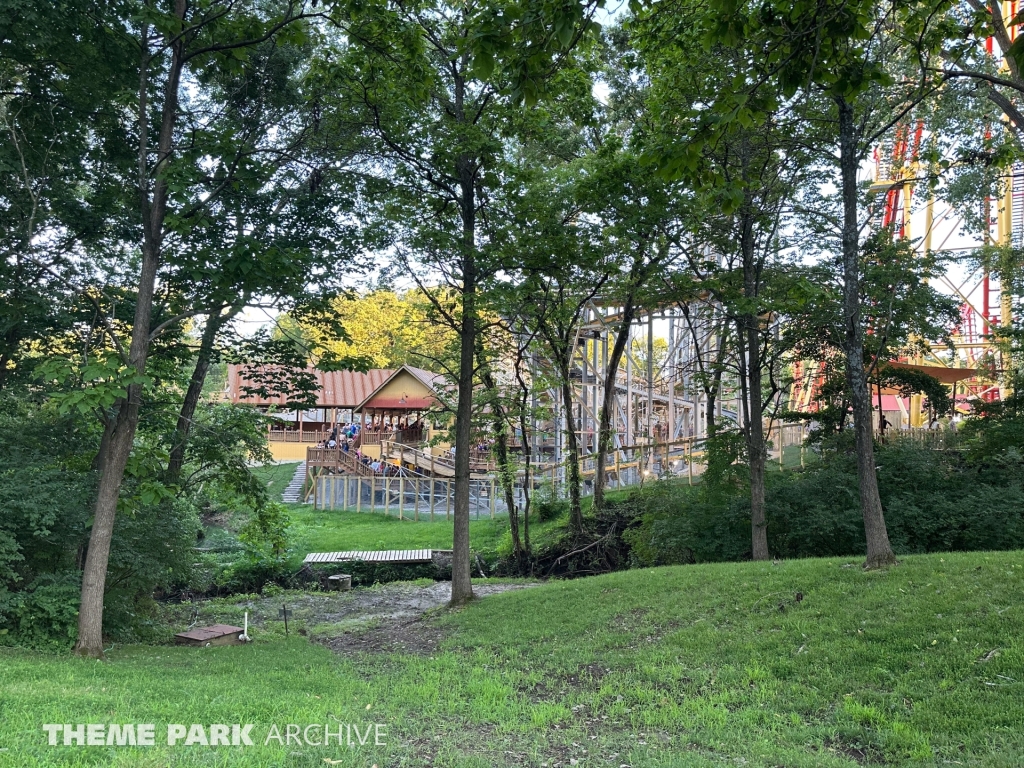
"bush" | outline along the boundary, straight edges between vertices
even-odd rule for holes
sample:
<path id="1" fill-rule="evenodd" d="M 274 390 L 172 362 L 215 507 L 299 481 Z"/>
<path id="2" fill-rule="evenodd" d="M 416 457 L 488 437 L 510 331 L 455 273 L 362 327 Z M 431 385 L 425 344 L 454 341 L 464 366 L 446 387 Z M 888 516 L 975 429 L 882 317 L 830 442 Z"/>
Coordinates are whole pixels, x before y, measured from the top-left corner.
<path id="1" fill-rule="evenodd" d="M 239 531 L 238 537 L 244 547 L 243 553 L 222 563 L 218 573 L 214 578 L 217 591 L 226 592 L 261 592 L 267 584 L 286 582 L 290 576 L 287 558 L 287 532 L 290 520 L 284 505 L 268 501 L 259 506 Z"/>
<path id="2" fill-rule="evenodd" d="M 899 442 L 877 449 L 879 488 L 892 547 L 897 554 L 1024 548 L 1024 461 L 1012 451 L 979 464 L 957 451 L 937 451 Z M 633 506 L 642 522 L 625 534 L 634 563 L 646 565 L 736 560 L 750 556 L 749 498 L 744 487 L 734 487 L 731 493 L 691 488 L 670 481 L 651 484 L 632 493 L 623 504 Z M 828 453 L 824 461 L 805 470 L 767 475 L 766 503 L 770 552 L 779 557 L 846 556 L 862 555 L 866 546 L 858 491 L 855 455 L 848 452 Z"/>
<path id="3" fill-rule="evenodd" d="M 531 501 L 530 514 L 540 521 L 545 522 L 569 515 L 569 501 L 556 496 L 550 484 L 544 484 L 538 490 Z"/>
<path id="4" fill-rule="evenodd" d="M 56 646 L 67 647 L 72 643 L 77 635 L 78 608 L 81 588 L 80 574 L 75 572 L 40 575 L 21 591 L 0 593 L 0 639 L 34 647 Z"/>

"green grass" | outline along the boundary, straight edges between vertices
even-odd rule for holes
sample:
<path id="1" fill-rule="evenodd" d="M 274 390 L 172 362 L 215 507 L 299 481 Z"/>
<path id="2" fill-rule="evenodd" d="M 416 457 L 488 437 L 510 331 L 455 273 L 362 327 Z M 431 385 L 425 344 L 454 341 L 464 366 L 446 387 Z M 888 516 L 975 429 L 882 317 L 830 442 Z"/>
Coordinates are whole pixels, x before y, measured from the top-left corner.
<path id="1" fill-rule="evenodd" d="M 432 521 L 422 514 L 419 521 L 408 518 L 402 519 L 382 513 L 335 510 L 317 510 L 307 504 L 286 504 L 291 522 L 289 529 L 289 549 L 293 563 L 296 567 L 309 552 L 391 549 L 451 549 L 453 537 L 453 523 L 440 514 Z M 493 554 L 508 530 L 507 517 L 494 519 L 470 520 L 470 532 L 473 549 L 488 555 Z M 254 474 L 267 485 L 271 497 L 277 499 L 294 475 L 296 463 L 255 467 Z M 549 538 L 559 530 L 565 521 L 540 521 L 532 520 L 530 533 Z M 589 500 L 584 499 L 584 506 L 589 507 Z"/>
<path id="2" fill-rule="evenodd" d="M 337 510 L 317 510 L 307 504 L 287 504 L 287 509 L 292 522 L 289 528 L 289 549 L 293 563 L 297 566 L 309 552 L 390 549 L 448 549 L 452 548 L 453 530 L 452 523 L 439 516 L 433 521 L 400 519 L 382 513 L 356 512 Z M 472 546 L 476 550 L 489 553 L 494 551 L 502 535 L 508 528 L 507 520 L 484 520 L 470 522 Z M 298 462 L 285 464 L 260 466 L 254 469 L 254 474 L 265 483 L 272 498 L 277 499 L 293 477 Z"/>
<path id="3" fill-rule="evenodd" d="M 288 513 L 292 520 L 289 532 L 291 559 L 297 564 L 310 552 L 335 552 L 352 550 L 399 549 L 452 549 L 453 526 L 451 520 L 445 520 L 442 512 L 432 520 L 422 514 L 419 520 L 403 519 L 376 512 L 353 512 L 341 510 L 317 510 L 306 504 L 287 504 Z M 474 550 L 487 553 L 494 552 L 508 529 L 508 518 L 470 520 L 470 539 Z M 271 499 L 279 499 L 295 472 L 296 463 L 267 465 L 255 469 L 254 474 L 266 484 Z M 553 527 L 551 522 L 531 521 L 531 529 L 539 533 Z"/>
<path id="4" fill-rule="evenodd" d="M 288 505 L 291 522 L 289 529 L 289 549 L 299 562 L 309 552 L 392 549 L 452 549 L 453 524 L 442 517 L 435 521 L 400 519 L 380 513 L 361 513 L 338 510 L 315 510 L 309 505 Z M 470 540 L 474 550 L 492 552 L 509 525 L 506 519 L 488 520 L 470 521 Z"/>
<path id="5" fill-rule="evenodd" d="M 253 474 L 265 484 L 270 498 L 275 501 L 280 501 L 282 493 L 292 480 L 299 462 L 287 462 L 289 463 L 263 465 L 253 469 Z"/>
<path id="6" fill-rule="evenodd" d="M 1024 765 L 1024 553 L 1013 552 L 909 556 L 891 571 L 865 573 L 857 562 L 838 559 L 694 566 L 636 570 L 487 597 L 459 612 L 434 618 L 452 634 L 430 657 L 397 653 L 341 657 L 299 638 L 261 632 L 252 646 L 199 649 L 166 646 L 114 648 L 107 664 L 15 649 L 0 649 L 0 753 L 0 766 L 315 766 L 334 759 L 339 766 L 557 766 L 722 766 L 809 768 L 866 764 L 909 766 L 969 765 L 990 768 Z M 47 746 L 42 723 L 155 723 L 161 738 L 168 723 L 255 723 L 255 747 L 64 748 Z M 388 724 L 387 746 L 352 748 L 262 745 L 270 724 L 339 722 Z"/>

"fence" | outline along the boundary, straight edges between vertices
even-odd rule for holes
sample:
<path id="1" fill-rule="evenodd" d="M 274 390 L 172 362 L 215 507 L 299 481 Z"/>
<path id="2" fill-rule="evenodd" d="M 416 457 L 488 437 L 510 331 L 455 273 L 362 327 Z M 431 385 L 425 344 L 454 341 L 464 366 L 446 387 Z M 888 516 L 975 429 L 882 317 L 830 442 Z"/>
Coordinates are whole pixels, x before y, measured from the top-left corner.
<path id="1" fill-rule="evenodd" d="M 947 427 L 934 429 L 923 428 L 901 429 L 891 427 L 882 435 L 876 431 L 876 438 L 885 443 L 909 442 L 927 448 L 937 450 L 956 449 L 961 447 L 961 438 L 958 432 Z"/>
<path id="2" fill-rule="evenodd" d="M 268 433 L 268 441 L 273 442 L 321 443 L 329 437 L 330 431 L 320 430 L 293 430 L 271 429 Z"/>
<path id="3" fill-rule="evenodd" d="M 454 509 L 454 480 L 446 478 L 408 477 L 367 477 L 347 475 L 321 475 L 314 479 L 314 508 L 327 510 L 340 509 L 361 512 L 376 512 L 395 515 L 401 519 L 423 520 L 450 519 Z M 495 478 L 484 480 L 470 480 L 470 515 L 472 519 L 490 518 L 506 515 L 508 511 L 500 484 Z M 517 485 L 514 495 L 516 505 L 525 501 L 522 485 Z"/>
<path id="4" fill-rule="evenodd" d="M 449 518 L 453 511 L 455 482 L 453 478 L 412 476 L 386 477 L 379 475 L 366 476 L 364 467 L 358 475 L 348 470 L 347 463 L 355 463 L 349 456 L 341 457 L 336 449 L 311 449 L 325 464 L 332 464 L 346 474 L 323 474 L 313 478 L 313 502 L 316 509 L 344 509 L 361 512 L 381 512 L 415 520 Z M 686 480 L 691 486 L 705 470 L 704 440 L 685 438 L 680 440 L 623 447 L 609 453 L 605 468 L 606 486 L 609 490 L 638 485 L 654 479 L 673 477 Z M 794 424 L 773 427 L 765 436 L 772 448 L 768 463 L 782 470 L 804 465 L 807 458 L 804 425 Z M 470 480 L 470 514 L 473 519 L 506 515 L 508 511 L 501 485 L 496 476 Z M 565 496 L 565 464 L 532 464 L 529 484 L 533 493 L 545 487 L 556 497 Z M 592 495 L 597 460 L 586 456 L 580 463 L 582 496 Z M 521 472 L 513 484 L 513 502 L 520 507 L 525 501 L 525 480 Z M 438 468 L 445 460 L 435 458 Z"/>

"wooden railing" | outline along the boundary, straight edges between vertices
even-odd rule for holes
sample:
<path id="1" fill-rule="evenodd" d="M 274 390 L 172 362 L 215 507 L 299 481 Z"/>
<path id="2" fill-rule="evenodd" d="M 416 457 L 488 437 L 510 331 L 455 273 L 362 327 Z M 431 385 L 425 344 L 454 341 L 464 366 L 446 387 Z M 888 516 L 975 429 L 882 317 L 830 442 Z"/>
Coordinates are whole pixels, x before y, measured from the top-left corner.
<path id="1" fill-rule="evenodd" d="M 382 444 L 382 455 L 394 455 L 400 458 L 403 452 L 410 453 L 421 458 L 424 462 L 454 470 L 454 456 L 449 453 L 435 454 L 417 447 L 401 444 L 396 441 L 384 440 Z M 478 474 L 496 471 L 496 464 L 492 459 L 489 451 L 470 450 L 470 471 Z"/>
<path id="2" fill-rule="evenodd" d="M 394 442 L 406 445 L 414 445 L 424 441 L 425 430 L 422 428 L 407 428 L 396 431 L 393 438 Z"/>
<path id="3" fill-rule="evenodd" d="M 293 430 L 282 430 L 278 429 L 269 431 L 269 442 L 318 443 L 327 439 L 330 433 L 328 431 L 318 430 L 303 431 Z"/>
<path id="4" fill-rule="evenodd" d="M 389 439 L 394 433 L 388 430 L 372 429 L 363 429 L 360 433 L 360 441 L 362 445 L 377 445 L 381 444 L 382 439 Z"/>

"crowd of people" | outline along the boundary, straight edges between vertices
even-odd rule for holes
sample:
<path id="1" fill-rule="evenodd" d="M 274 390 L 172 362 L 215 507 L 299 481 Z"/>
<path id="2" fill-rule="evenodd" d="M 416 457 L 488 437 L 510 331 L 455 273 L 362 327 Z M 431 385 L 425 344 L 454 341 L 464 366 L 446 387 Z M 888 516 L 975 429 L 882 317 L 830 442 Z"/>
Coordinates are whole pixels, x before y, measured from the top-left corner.
<path id="1" fill-rule="evenodd" d="M 376 474 L 387 477 L 401 475 L 401 468 L 380 458 L 371 457 L 359 451 L 359 438 L 363 428 L 359 423 L 339 423 L 333 426 L 327 437 L 318 444 L 318 448 L 339 449 L 350 456 L 357 462 L 367 467 Z M 394 420 L 375 419 L 364 429 L 381 434 L 383 440 L 401 430 L 422 428 L 422 421 L 418 419 L 410 424 L 406 419 Z"/>
<path id="2" fill-rule="evenodd" d="M 340 448 L 347 453 L 355 444 L 360 433 L 361 427 L 358 423 L 339 423 L 334 425 L 327 438 L 319 443 L 317 447 L 324 448 Z"/>

